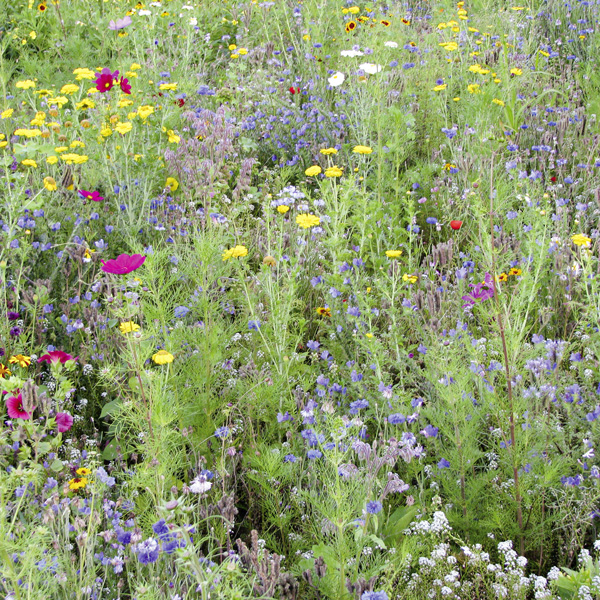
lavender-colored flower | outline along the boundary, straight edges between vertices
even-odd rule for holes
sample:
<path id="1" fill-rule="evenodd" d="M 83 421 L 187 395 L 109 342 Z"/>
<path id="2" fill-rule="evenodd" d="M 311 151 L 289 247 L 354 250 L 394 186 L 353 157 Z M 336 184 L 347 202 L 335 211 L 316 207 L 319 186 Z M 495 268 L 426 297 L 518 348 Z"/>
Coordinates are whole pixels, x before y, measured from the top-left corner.
<path id="1" fill-rule="evenodd" d="M 388 422 L 393 425 L 398 425 L 403 423 L 406 421 L 406 417 L 403 414 L 399 413 L 394 413 L 388 416 Z"/>
<path id="2" fill-rule="evenodd" d="M 494 289 L 493 280 L 491 274 L 486 273 L 484 282 L 475 285 L 470 283 L 470 285 L 473 289 L 471 293 L 462 297 L 466 302 L 463 306 L 463 308 L 470 307 L 477 303 L 490 299 L 494 297 Z"/>
<path id="3" fill-rule="evenodd" d="M 318 450 L 309 450 L 307 453 L 307 458 L 311 460 L 317 459 L 323 457 L 322 453 Z"/>
<path id="4" fill-rule="evenodd" d="M 437 464 L 438 468 L 440 469 L 449 468 L 450 466 L 450 462 L 444 458 L 442 458 Z"/>
<path id="5" fill-rule="evenodd" d="M 388 596 L 385 591 L 384 593 L 383 591 L 379 592 L 373 592 L 375 591 L 370 592 L 366 591 L 368 592 L 364 592 L 361 596 L 361 600 L 389 600 Z"/>
<path id="6" fill-rule="evenodd" d="M 103 467 L 99 467 L 96 471 L 96 478 L 109 487 L 113 487 L 115 484 L 115 478 L 109 475 Z"/>

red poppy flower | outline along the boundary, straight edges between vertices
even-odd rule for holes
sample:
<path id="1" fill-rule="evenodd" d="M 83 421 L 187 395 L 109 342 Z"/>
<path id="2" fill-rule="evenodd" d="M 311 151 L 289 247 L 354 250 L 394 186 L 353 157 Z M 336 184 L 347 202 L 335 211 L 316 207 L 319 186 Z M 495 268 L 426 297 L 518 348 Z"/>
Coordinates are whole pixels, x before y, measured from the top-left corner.
<path id="1" fill-rule="evenodd" d="M 95 81 L 97 90 L 103 93 L 108 91 L 112 88 L 114 84 L 114 80 L 118 77 L 120 71 L 111 72 L 109 68 L 104 68 L 100 73 L 96 75 L 96 79 Z"/>
<path id="2" fill-rule="evenodd" d="M 459 230 L 461 227 L 463 222 L 462 221 L 454 220 L 450 222 L 450 225 L 453 230 Z"/>
<path id="3" fill-rule="evenodd" d="M 176 103 L 179 107 L 183 107 L 185 104 L 185 100 L 182 98 L 178 98 L 180 99 L 175 100 L 175 105 Z"/>
<path id="4" fill-rule="evenodd" d="M 122 275 L 127 274 L 139 268 L 144 262 L 146 258 L 145 256 L 138 254 L 131 255 L 121 254 L 115 259 L 111 259 L 107 261 L 101 260 L 102 265 L 101 269 L 103 272 Z"/>
<path id="5" fill-rule="evenodd" d="M 20 392 L 17 396 L 11 396 L 6 400 L 8 416 L 12 419 L 20 419 L 27 420 L 31 418 L 32 414 L 27 412 L 23 409 L 22 402 L 22 397 Z"/>
<path id="6" fill-rule="evenodd" d="M 91 200 L 97 202 L 102 201 L 104 198 L 96 191 L 91 192 L 83 190 L 79 190 L 79 192 L 80 196 L 84 199 Z"/>
<path id="7" fill-rule="evenodd" d="M 556 176 L 552 176 L 551 178 L 551 182 L 554 183 L 558 180 L 557 179 Z"/>
<path id="8" fill-rule="evenodd" d="M 130 84 L 129 83 L 127 78 L 121 77 L 119 81 L 119 84 L 123 93 L 127 94 L 131 94 L 131 90 L 132 88 Z"/>
<path id="9" fill-rule="evenodd" d="M 46 362 L 49 364 L 54 364 L 59 362 L 63 364 L 69 360 L 74 360 L 76 361 L 78 357 L 74 358 L 69 354 L 63 351 L 56 351 L 56 350 L 47 353 L 38 359 L 38 362 Z"/>

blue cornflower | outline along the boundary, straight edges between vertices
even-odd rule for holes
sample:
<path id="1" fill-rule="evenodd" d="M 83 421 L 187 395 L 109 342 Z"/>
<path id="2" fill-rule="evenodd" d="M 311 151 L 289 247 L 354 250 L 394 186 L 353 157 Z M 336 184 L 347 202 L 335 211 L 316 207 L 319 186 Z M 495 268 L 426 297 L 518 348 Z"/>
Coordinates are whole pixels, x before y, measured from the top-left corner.
<path id="1" fill-rule="evenodd" d="M 158 558 L 159 554 L 159 549 L 158 542 L 153 538 L 149 538 L 142 542 L 137 545 L 138 558 L 139 562 L 143 564 L 147 564 L 155 562 Z"/>
<path id="2" fill-rule="evenodd" d="M 371 514 L 375 514 L 379 513 L 382 509 L 382 503 L 378 501 L 369 501 L 366 505 L 366 509 L 367 513 Z"/>
<path id="3" fill-rule="evenodd" d="M 311 460 L 317 459 L 322 457 L 322 453 L 318 450 L 309 450 L 307 453 L 307 458 Z"/>
<path id="4" fill-rule="evenodd" d="M 174 310 L 174 317 L 178 319 L 185 317 L 189 312 L 191 310 L 185 306 L 177 306 Z"/>
<path id="5" fill-rule="evenodd" d="M 230 434 L 230 429 L 226 426 L 224 426 L 219 428 L 215 431 L 214 436 L 223 439 L 227 438 Z"/>
<path id="6" fill-rule="evenodd" d="M 437 464 L 437 465 L 439 469 L 449 468 L 450 466 L 450 465 L 449 461 L 444 458 L 442 458 Z"/>
<path id="7" fill-rule="evenodd" d="M 250 320 L 248 323 L 248 327 L 251 331 L 252 330 L 258 331 L 261 325 L 261 324 L 259 320 Z"/>

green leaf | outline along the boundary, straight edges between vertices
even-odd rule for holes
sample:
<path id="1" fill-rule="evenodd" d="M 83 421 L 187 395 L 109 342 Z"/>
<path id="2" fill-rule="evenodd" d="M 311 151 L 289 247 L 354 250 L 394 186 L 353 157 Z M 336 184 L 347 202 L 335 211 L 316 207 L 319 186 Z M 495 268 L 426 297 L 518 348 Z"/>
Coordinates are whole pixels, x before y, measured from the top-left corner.
<path id="1" fill-rule="evenodd" d="M 37 449 L 38 451 L 38 455 L 43 455 L 47 453 L 51 450 L 51 444 L 47 442 L 42 442 L 38 445 Z"/>
<path id="2" fill-rule="evenodd" d="M 117 443 L 116 439 L 112 439 L 107 445 L 102 452 L 102 456 L 104 460 L 115 460 L 117 453 Z"/>
<path id="3" fill-rule="evenodd" d="M 50 466 L 50 469 L 55 472 L 58 472 L 62 470 L 63 466 L 63 464 L 61 460 L 57 459 L 55 459 Z"/>
<path id="4" fill-rule="evenodd" d="M 122 401 L 119 399 L 110 402 L 104 405 L 101 412 L 100 417 L 101 418 L 102 418 L 108 415 L 112 414 Z"/>
<path id="5" fill-rule="evenodd" d="M 140 386 L 139 381 L 137 377 L 130 377 L 128 381 L 128 385 L 130 389 L 134 391 L 138 391 L 140 390 Z"/>

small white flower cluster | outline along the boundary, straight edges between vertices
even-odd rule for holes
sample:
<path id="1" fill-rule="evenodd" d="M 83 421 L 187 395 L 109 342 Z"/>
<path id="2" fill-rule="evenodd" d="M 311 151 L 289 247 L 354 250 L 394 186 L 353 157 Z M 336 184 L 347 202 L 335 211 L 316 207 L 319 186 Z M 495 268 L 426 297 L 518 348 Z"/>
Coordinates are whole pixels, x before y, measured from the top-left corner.
<path id="1" fill-rule="evenodd" d="M 425 519 L 418 521 L 405 531 L 406 534 L 411 535 L 422 535 L 428 533 L 439 535 L 450 532 L 452 529 L 445 514 L 441 511 L 434 512 L 432 521 L 430 522 Z"/>

